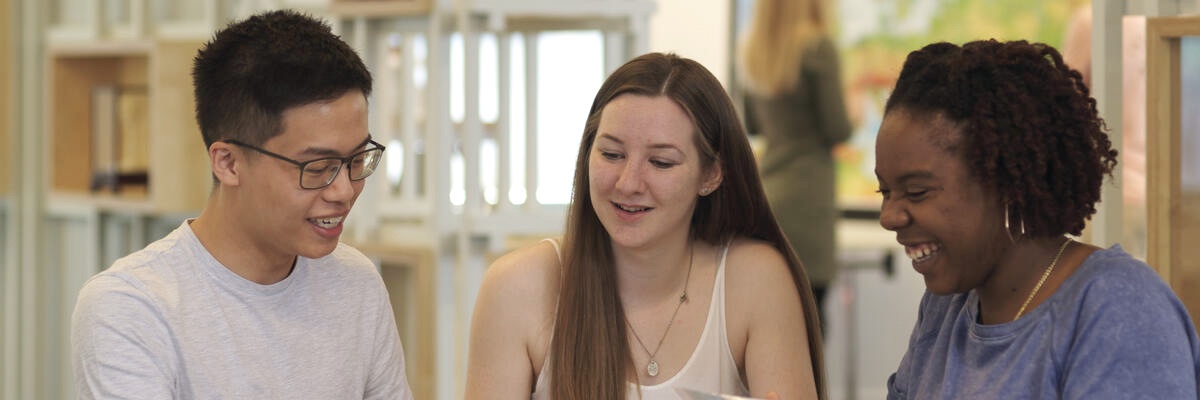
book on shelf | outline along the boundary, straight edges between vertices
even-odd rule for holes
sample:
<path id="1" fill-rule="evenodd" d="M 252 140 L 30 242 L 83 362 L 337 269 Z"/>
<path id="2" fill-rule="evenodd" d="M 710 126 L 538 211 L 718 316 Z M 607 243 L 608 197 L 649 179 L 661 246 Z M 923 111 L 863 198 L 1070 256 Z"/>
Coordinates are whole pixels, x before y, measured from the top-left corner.
<path id="1" fill-rule="evenodd" d="M 149 157 L 148 102 L 146 87 L 132 86 L 101 85 L 91 88 L 92 171 L 90 188 L 93 192 L 103 190 L 118 192 L 130 186 L 139 186 L 143 188 L 148 184 Z"/>

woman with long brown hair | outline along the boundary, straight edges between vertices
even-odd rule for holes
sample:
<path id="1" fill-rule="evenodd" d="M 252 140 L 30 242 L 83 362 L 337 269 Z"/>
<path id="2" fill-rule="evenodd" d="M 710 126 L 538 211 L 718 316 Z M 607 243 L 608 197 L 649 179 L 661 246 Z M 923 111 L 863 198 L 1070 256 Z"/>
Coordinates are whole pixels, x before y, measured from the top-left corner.
<path id="1" fill-rule="evenodd" d="M 563 241 L 546 240 L 503 256 L 489 268 L 479 293 L 472 322 L 466 398 L 509 399 L 577 399 L 678 398 L 677 389 L 808 400 L 824 393 L 819 323 L 808 279 L 768 206 L 747 138 L 726 92 L 712 74 L 697 62 L 669 54 L 649 53 L 628 62 L 606 79 L 592 104 L 577 158 L 573 197 Z"/>

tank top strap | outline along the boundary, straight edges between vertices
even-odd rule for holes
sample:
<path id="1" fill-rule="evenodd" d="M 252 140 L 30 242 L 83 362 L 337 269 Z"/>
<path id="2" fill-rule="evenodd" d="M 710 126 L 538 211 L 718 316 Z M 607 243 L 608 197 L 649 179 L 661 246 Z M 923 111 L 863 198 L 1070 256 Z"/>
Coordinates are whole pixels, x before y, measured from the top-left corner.
<path id="1" fill-rule="evenodd" d="M 550 361 L 550 352 L 548 348 L 546 354 L 543 360 L 542 368 L 535 381 L 534 387 L 534 391 L 531 395 L 531 400 L 541 400 L 546 398 L 546 386 L 545 377 Z M 548 242 L 552 245 L 555 251 L 558 261 L 560 281 L 560 285 L 563 278 L 563 257 L 560 243 L 554 238 L 545 238 L 540 241 Z M 554 319 L 551 324 L 551 331 L 550 338 L 553 340 L 555 325 L 556 327 L 559 301 L 559 294 L 556 292 Z"/>
<path id="2" fill-rule="evenodd" d="M 545 238 L 540 241 L 550 243 L 553 247 L 559 261 L 560 267 L 563 260 L 562 253 L 559 242 L 554 238 Z M 560 269 L 560 275 L 561 273 L 561 267 Z"/>

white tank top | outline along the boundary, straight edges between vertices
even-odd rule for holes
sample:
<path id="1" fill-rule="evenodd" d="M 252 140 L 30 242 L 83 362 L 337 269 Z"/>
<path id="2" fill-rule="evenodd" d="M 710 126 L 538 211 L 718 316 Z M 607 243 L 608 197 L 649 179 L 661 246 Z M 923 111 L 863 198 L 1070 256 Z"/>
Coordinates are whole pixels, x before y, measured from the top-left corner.
<path id="1" fill-rule="evenodd" d="M 641 394 L 640 398 L 646 400 L 682 399 L 675 389 L 678 387 L 698 390 L 706 392 L 747 396 L 750 392 L 740 377 L 730 349 L 726 330 L 724 286 L 725 266 L 729 243 L 722 250 L 722 254 L 716 275 L 711 299 L 704 330 L 691 356 L 680 371 L 673 377 L 656 385 L 640 386 Z M 549 378 L 546 373 L 541 373 L 537 378 L 532 400 L 548 400 Z M 628 399 L 638 399 L 638 386 L 630 382 Z M 549 365 L 549 353 L 543 363 L 543 372 Z M 557 253 L 559 243 L 552 241 Z"/>

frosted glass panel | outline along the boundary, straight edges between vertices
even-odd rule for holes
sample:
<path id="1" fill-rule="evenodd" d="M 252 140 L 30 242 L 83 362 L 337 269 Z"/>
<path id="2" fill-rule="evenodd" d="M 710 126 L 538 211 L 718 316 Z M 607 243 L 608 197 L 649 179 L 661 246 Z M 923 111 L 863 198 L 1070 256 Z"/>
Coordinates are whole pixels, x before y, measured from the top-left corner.
<path id="1" fill-rule="evenodd" d="M 89 24 L 91 20 L 90 13 L 94 13 L 94 8 L 88 7 L 96 4 L 88 2 L 82 2 L 79 0 L 57 0 L 50 3 L 51 13 L 51 24 L 61 26 L 84 25 Z"/>
<path id="2" fill-rule="evenodd" d="M 125 1 L 109 1 L 104 5 L 105 19 L 108 24 L 116 25 L 129 23 L 130 15 L 129 3 Z"/>
<path id="3" fill-rule="evenodd" d="M 1200 109 L 1200 36 L 1183 37 L 1180 42 L 1181 100 L 1180 108 L 1181 122 L 1181 185 L 1186 199 L 1190 196 L 1194 199 L 1200 194 L 1200 113 L 1195 111 Z M 1196 209 L 1200 204 L 1184 202 L 1185 208 Z M 1198 243 L 1185 241 L 1183 243 Z"/>
<path id="4" fill-rule="evenodd" d="M 604 77 L 603 36 L 600 31 L 547 31 L 538 33 L 538 72 L 537 136 L 538 190 L 535 196 L 540 204 L 564 204 L 569 203 L 577 149 L 590 104 Z M 525 50 L 520 33 L 510 36 L 510 152 L 510 202 L 520 205 L 526 201 L 525 162 L 526 128 L 530 122 L 525 120 Z M 494 123 L 498 117 L 497 37 L 485 34 L 480 43 L 480 112 L 483 123 Z M 451 51 L 450 82 L 451 87 L 450 116 L 455 123 L 462 122 L 464 111 L 463 86 L 463 45 L 461 36 L 456 34 L 450 38 Z M 501 194 L 497 192 L 498 178 L 493 167 L 499 156 L 495 141 L 486 138 L 480 151 L 482 170 L 480 176 L 486 202 L 495 204 Z M 465 201 L 464 174 L 461 153 L 455 153 L 451 160 L 451 203 L 460 205 Z"/>
<path id="5" fill-rule="evenodd" d="M 597 31 L 562 31 L 545 33 L 539 35 L 539 54 L 538 119 L 537 123 L 538 139 L 538 179 L 540 183 L 535 197 L 542 204 L 565 204 L 570 201 L 575 161 L 578 151 L 579 142 L 591 103 L 605 76 L 603 68 L 603 35 Z"/>
<path id="6" fill-rule="evenodd" d="M 1184 262 L 1196 265 L 1200 252 L 1195 244 L 1200 242 L 1200 114 L 1195 110 L 1200 110 L 1200 36 L 1183 37 L 1180 42 L 1181 99 L 1179 114 L 1181 118 L 1180 159 L 1180 178 L 1181 182 L 1180 217 L 1177 243 L 1182 244 L 1180 257 Z"/>
<path id="7" fill-rule="evenodd" d="M 156 0 L 151 3 L 152 11 L 157 20 L 178 21 L 185 21 L 196 20 L 203 17 L 206 12 L 205 8 L 207 1 Z"/>
<path id="8" fill-rule="evenodd" d="M 508 100 L 510 104 L 510 141 L 509 154 L 511 178 L 509 195 L 509 201 L 513 204 L 522 204 L 527 200 L 526 187 L 526 171 L 525 167 L 526 153 L 526 140 L 527 126 L 525 101 L 526 97 L 525 72 L 525 59 L 524 36 L 519 33 L 511 35 L 510 48 L 510 60 L 512 64 L 509 72 L 510 86 L 510 96 Z"/>
<path id="9" fill-rule="evenodd" d="M 1123 248 L 1133 256 L 1142 259 L 1146 259 L 1147 239 L 1147 230 L 1146 123 L 1146 34 L 1146 18 L 1141 16 L 1124 16 L 1122 22 L 1122 44 L 1123 64 L 1122 95 L 1124 104 L 1122 108 L 1121 141 L 1114 144 L 1119 150 L 1119 163 L 1114 175 L 1120 174 L 1123 194 L 1123 235 L 1120 241 Z"/>
<path id="10" fill-rule="evenodd" d="M 1180 195 L 1177 208 L 1170 216 L 1173 233 L 1172 244 L 1175 248 L 1175 270 L 1181 272 L 1173 274 L 1172 285 L 1194 317 L 1200 310 L 1200 277 L 1200 246 L 1195 245 L 1200 242 L 1200 112 L 1200 58 L 1200 36 L 1185 36 L 1180 39 L 1179 67 L 1180 75 L 1180 101 L 1178 110 L 1180 129 L 1178 156 L 1179 162 L 1179 181 Z"/>

